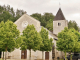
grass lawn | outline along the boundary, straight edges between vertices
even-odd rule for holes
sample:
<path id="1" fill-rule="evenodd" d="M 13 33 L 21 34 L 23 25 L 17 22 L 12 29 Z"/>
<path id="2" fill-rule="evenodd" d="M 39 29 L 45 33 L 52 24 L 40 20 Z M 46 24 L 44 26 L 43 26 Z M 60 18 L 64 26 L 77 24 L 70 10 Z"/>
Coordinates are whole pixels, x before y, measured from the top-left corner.
<path id="1" fill-rule="evenodd" d="M 65 60 L 63 59 L 58 59 L 61 60 Z"/>

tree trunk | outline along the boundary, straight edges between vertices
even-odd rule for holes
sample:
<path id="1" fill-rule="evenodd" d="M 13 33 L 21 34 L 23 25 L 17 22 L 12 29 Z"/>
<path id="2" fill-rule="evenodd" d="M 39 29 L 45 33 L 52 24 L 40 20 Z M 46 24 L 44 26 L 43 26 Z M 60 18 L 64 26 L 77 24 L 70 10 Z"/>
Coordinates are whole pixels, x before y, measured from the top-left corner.
<path id="1" fill-rule="evenodd" d="M 1 52 L 3 51 L 0 51 L 0 59 L 1 57 Z"/>
<path id="2" fill-rule="evenodd" d="M 3 60 L 4 60 L 4 50 L 3 52 Z"/>
<path id="3" fill-rule="evenodd" d="M 6 60 L 7 51 L 7 47 L 6 47 L 5 58 L 5 60 Z"/>
<path id="4" fill-rule="evenodd" d="M 31 60 L 31 48 L 30 51 L 29 60 Z"/>
<path id="5" fill-rule="evenodd" d="M 67 60 L 66 51 L 65 53 L 65 60 Z"/>
<path id="6" fill-rule="evenodd" d="M 70 60 L 72 60 L 72 56 L 70 51 Z"/>
<path id="7" fill-rule="evenodd" d="M 42 51 L 42 60 L 44 60 L 44 51 Z"/>
<path id="8" fill-rule="evenodd" d="M 62 58 L 64 58 L 63 55 L 62 50 L 61 52 Z"/>

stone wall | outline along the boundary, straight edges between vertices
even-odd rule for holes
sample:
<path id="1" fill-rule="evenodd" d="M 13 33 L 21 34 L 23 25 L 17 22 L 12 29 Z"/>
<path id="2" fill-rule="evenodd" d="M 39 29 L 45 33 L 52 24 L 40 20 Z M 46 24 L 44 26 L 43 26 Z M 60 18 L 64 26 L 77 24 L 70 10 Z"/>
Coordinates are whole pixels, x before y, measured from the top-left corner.
<path id="1" fill-rule="evenodd" d="M 63 31 L 65 27 L 68 27 L 68 21 L 66 20 L 56 20 L 58 21 L 53 21 L 53 34 L 57 34 L 56 35 L 60 32 L 61 32 L 62 29 Z M 60 23 L 62 25 L 57 25 Z"/>

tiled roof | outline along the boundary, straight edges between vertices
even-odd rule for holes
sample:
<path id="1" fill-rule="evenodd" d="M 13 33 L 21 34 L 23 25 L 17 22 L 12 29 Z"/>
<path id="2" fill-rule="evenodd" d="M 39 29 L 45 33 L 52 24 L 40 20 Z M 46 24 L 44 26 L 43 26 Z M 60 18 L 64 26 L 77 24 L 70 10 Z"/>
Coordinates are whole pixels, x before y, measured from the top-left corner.
<path id="1" fill-rule="evenodd" d="M 66 20 L 62 12 L 61 8 L 60 7 L 54 19 L 54 21 L 59 20 Z"/>

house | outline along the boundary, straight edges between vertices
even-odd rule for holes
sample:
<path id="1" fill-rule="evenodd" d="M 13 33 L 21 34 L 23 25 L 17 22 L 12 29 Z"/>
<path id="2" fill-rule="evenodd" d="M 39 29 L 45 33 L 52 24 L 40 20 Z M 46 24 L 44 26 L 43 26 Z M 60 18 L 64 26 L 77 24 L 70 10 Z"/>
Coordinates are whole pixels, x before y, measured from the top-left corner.
<path id="1" fill-rule="evenodd" d="M 64 27 L 67 27 L 68 25 L 68 23 L 63 14 L 61 9 L 60 7 L 53 21 L 53 33 L 48 30 L 49 34 L 49 38 L 53 38 L 53 42 L 54 44 L 52 48 L 52 51 L 46 52 L 45 50 L 44 55 L 44 59 L 52 60 L 52 59 L 56 60 L 58 58 L 56 57 L 62 58 L 64 55 L 64 53 L 60 51 L 56 50 L 56 42 L 58 39 L 57 35 L 60 31 L 64 29 Z M 40 31 L 42 26 L 41 27 L 40 22 L 27 14 L 23 14 L 25 15 L 22 15 L 19 19 L 14 22 L 17 26 L 17 30 L 18 28 L 21 33 L 19 34 L 22 34 L 22 32 L 26 27 L 28 24 L 31 25 L 33 24 L 38 32 Z M 20 49 L 15 49 L 14 51 L 10 53 L 11 52 L 7 52 L 7 58 L 14 59 L 29 59 L 29 50 L 26 49 L 25 51 L 21 51 Z M 31 51 L 31 60 L 38 59 L 42 59 L 42 51 L 37 50 L 36 52 L 32 50 Z M 3 57 L 3 56 L 2 55 L 2 57 Z"/>

